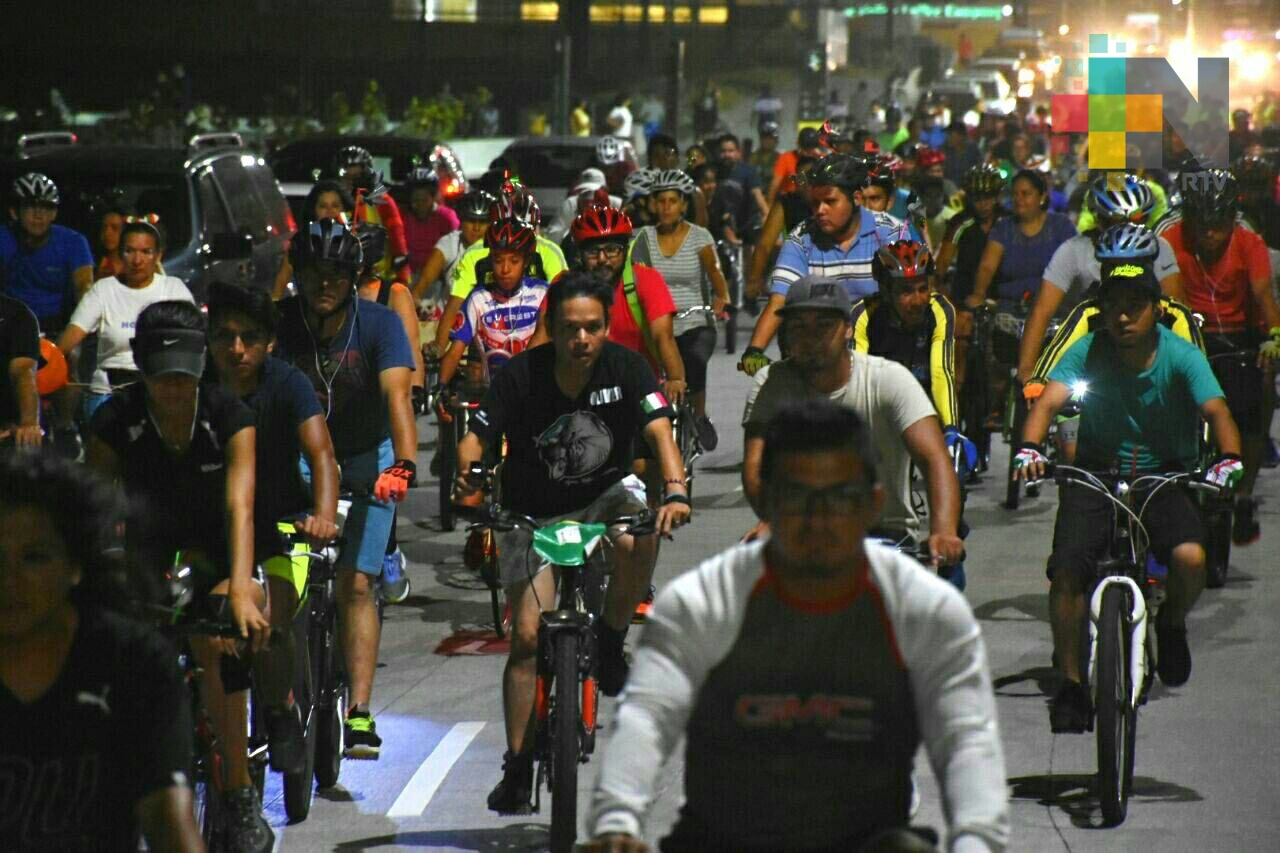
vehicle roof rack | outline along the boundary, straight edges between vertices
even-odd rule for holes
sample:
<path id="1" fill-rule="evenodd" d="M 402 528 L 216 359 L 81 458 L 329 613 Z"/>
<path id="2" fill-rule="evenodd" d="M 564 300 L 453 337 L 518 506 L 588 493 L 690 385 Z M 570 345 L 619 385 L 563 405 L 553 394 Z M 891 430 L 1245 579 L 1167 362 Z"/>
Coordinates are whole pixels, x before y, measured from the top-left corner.
<path id="1" fill-rule="evenodd" d="M 38 149 L 69 146 L 78 144 L 78 136 L 72 131 L 49 131 L 23 134 L 17 139 L 16 148 L 19 157 L 25 157 L 34 150 Z"/>
<path id="2" fill-rule="evenodd" d="M 188 152 L 192 154 L 202 151 L 218 148 L 245 148 L 244 140 L 239 133 L 231 132 L 214 132 L 194 135 L 188 140 Z"/>

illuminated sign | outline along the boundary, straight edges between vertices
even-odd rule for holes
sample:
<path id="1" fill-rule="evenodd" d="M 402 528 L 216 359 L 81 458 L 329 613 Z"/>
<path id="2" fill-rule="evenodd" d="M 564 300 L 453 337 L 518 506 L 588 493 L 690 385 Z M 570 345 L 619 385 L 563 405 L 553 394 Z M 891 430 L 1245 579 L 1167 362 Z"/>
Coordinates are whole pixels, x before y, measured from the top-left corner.
<path id="1" fill-rule="evenodd" d="M 984 20 L 1001 21 L 1005 16 L 1002 6 L 962 6 L 951 4 L 939 5 L 923 3 L 897 5 L 894 15 L 924 18 L 966 20 Z M 888 5 L 884 3 L 874 3 L 855 7 L 849 7 L 844 10 L 845 16 L 851 18 L 883 16 L 888 15 Z"/>

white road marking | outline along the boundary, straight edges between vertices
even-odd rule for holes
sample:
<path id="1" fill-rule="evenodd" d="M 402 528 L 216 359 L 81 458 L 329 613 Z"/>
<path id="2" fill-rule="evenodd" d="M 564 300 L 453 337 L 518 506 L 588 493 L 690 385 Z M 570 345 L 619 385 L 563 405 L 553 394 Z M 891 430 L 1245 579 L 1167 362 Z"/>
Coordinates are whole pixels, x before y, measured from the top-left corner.
<path id="1" fill-rule="evenodd" d="M 386 814 L 390 817 L 411 817 L 420 816 L 452 767 L 484 726 L 485 722 L 461 722 L 454 725 L 422 763 Z"/>
<path id="2" fill-rule="evenodd" d="M 721 509 L 730 507 L 737 503 L 739 498 L 737 493 L 743 491 L 743 487 L 740 485 L 731 491 L 721 495 L 713 504 L 713 508 Z"/>

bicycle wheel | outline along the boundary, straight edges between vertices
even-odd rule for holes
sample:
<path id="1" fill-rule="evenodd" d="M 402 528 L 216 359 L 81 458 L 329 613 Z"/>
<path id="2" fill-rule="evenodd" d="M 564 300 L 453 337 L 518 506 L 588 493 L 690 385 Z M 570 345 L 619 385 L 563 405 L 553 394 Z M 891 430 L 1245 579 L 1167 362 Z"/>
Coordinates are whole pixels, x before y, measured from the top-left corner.
<path id="1" fill-rule="evenodd" d="M 1220 588 L 1225 585 L 1228 573 L 1232 539 L 1233 517 L 1233 506 L 1228 500 L 1212 504 L 1208 514 L 1206 529 L 1207 574 L 1206 585 L 1210 588 Z"/>
<path id="2" fill-rule="evenodd" d="M 1130 639 L 1131 628 L 1127 620 L 1131 594 L 1127 588 L 1116 584 L 1108 587 L 1103 594 L 1098 632 L 1098 653 L 1096 687 L 1098 794 L 1105 825 L 1116 826 L 1125 820 L 1133 773 L 1136 718 L 1136 710 L 1131 700 Z"/>
<path id="3" fill-rule="evenodd" d="M 1026 405 L 1015 384 L 1010 382 L 1010 395 L 1007 404 L 1012 407 L 1010 434 L 1008 438 L 1009 459 L 1008 464 L 1008 477 L 1006 485 L 1006 497 L 1004 505 L 1006 509 L 1013 510 L 1018 509 L 1022 492 L 1022 483 L 1014 478 L 1016 449 L 1026 415 Z"/>
<path id="4" fill-rule="evenodd" d="M 967 355 L 966 376 L 963 392 L 962 410 L 963 432 L 973 440 L 978 451 L 980 463 L 978 467 L 983 468 L 990 455 L 991 433 L 986 423 L 991 411 L 989 380 L 986 371 L 985 359 L 980 349 L 971 346 Z"/>
<path id="5" fill-rule="evenodd" d="M 306 715 L 304 721 L 304 759 L 302 767 L 296 772 L 283 774 L 283 797 L 287 816 L 291 822 L 299 822 L 308 818 L 313 796 L 317 735 L 320 719 L 316 702 L 314 672 L 311 664 L 309 642 L 300 642 L 295 646 L 299 651 L 298 682 L 295 688 L 295 698 Z"/>
<path id="6" fill-rule="evenodd" d="M 439 519 L 442 531 L 453 531 L 456 524 L 452 503 L 452 488 L 455 477 L 456 457 L 454 450 L 456 446 L 455 429 L 457 414 L 453 408 L 454 423 L 441 422 L 439 434 L 439 446 L 437 450 L 440 460 L 440 476 L 438 486 L 439 508 Z"/>
<path id="7" fill-rule="evenodd" d="M 343 748 L 342 736 L 345 707 L 345 686 L 341 677 L 337 658 L 336 617 L 331 604 L 324 604 L 316 624 L 321 630 L 314 631 L 309 644 L 316 663 L 317 706 L 315 713 L 316 743 L 314 753 L 314 774 L 317 785 L 320 789 L 332 788 L 338 781 Z"/>
<path id="8" fill-rule="evenodd" d="M 693 408 L 684 404 L 678 411 L 677 427 L 675 436 L 677 444 L 685 469 L 686 492 L 691 501 L 693 495 L 694 467 L 694 462 L 699 452 Z"/>
<path id="9" fill-rule="evenodd" d="M 555 705 L 552 712 L 551 779 L 552 814 L 551 819 L 551 853 L 571 853 L 576 840 L 578 769 L 580 750 L 579 736 L 581 713 L 579 705 L 580 687 L 578 660 L 579 637 L 574 631 L 559 631 L 553 637 Z"/>

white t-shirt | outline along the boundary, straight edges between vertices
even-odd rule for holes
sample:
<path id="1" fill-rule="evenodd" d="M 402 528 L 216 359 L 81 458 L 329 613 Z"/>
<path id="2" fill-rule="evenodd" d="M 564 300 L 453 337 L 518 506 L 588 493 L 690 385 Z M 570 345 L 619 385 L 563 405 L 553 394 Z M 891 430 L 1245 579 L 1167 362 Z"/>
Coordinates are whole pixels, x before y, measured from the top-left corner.
<path id="1" fill-rule="evenodd" d="M 445 261 L 439 282 L 451 282 L 454 268 L 467 247 L 463 247 L 461 230 L 457 229 L 446 234 L 437 241 L 435 248 L 441 251 Z M 430 282 L 429 288 L 438 282 Z"/>
<path id="2" fill-rule="evenodd" d="M 903 437 L 905 430 L 924 418 L 937 415 L 933 405 L 923 388 L 906 367 L 894 361 L 853 351 L 850 379 L 846 386 L 829 395 L 833 402 L 853 409 L 870 433 L 877 456 L 878 478 L 886 493 L 886 501 L 879 526 L 888 530 L 905 530 L 918 541 L 923 527 L 920 515 L 912 508 L 910 471 L 912 462 Z M 761 428 L 785 405 L 820 397 L 821 393 L 810 388 L 789 360 L 783 360 L 759 371 L 749 392 L 743 419 L 743 426 Z"/>
<path id="3" fill-rule="evenodd" d="M 620 139 L 631 141 L 633 130 L 633 119 L 631 111 L 624 104 L 613 108 L 607 117 L 610 121 L 611 135 Z M 620 123 L 614 128 L 612 122 L 616 120 Z"/>
<path id="4" fill-rule="evenodd" d="M 130 346 L 138 316 L 147 306 L 161 301 L 178 300 L 194 302 L 192 295 L 180 278 L 156 274 L 148 286 L 136 289 L 125 285 L 115 276 L 98 280 L 83 297 L 72 314 L 70 324 L 99 337 L 97 363 L 90 389 L 95 393 L 110 393 L 111 389 L 107 378 L 106 369 L 137 370 Z"/>

